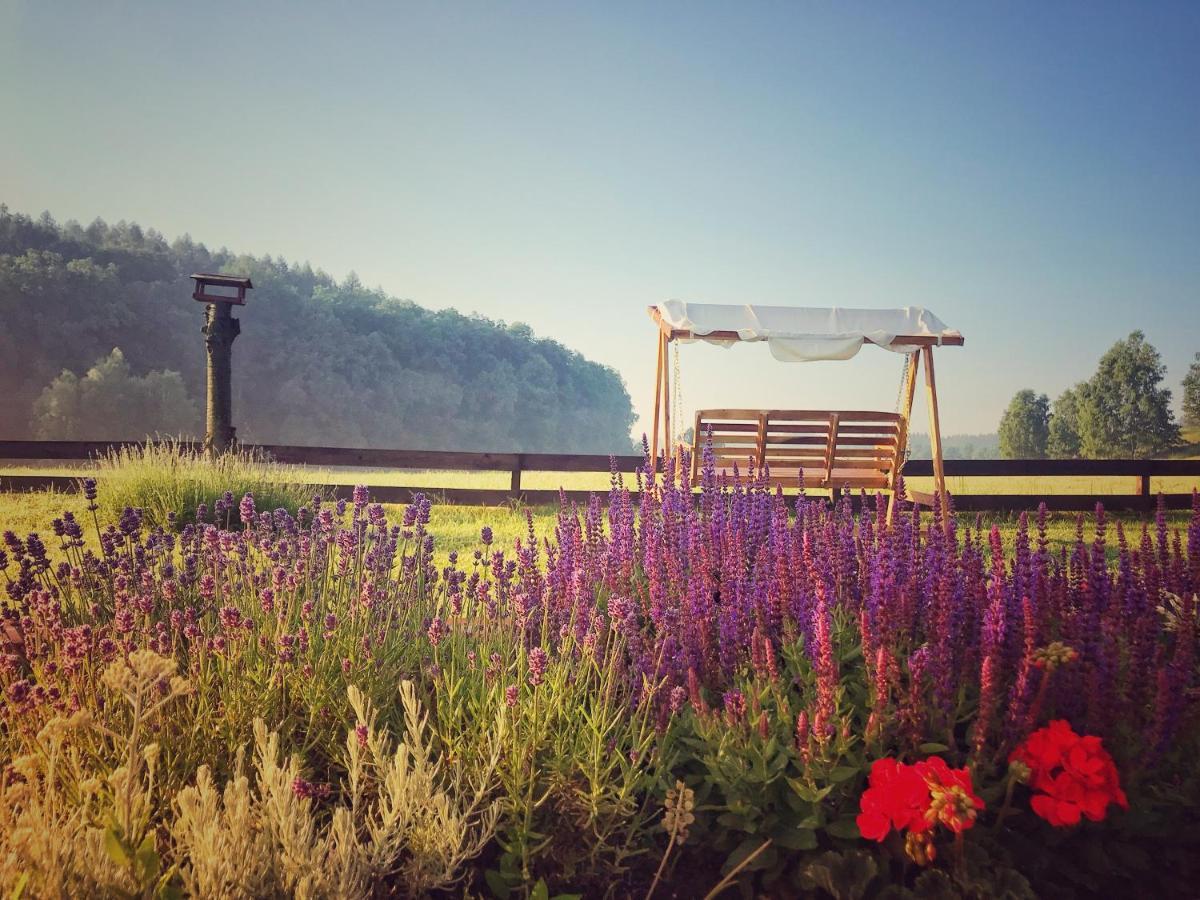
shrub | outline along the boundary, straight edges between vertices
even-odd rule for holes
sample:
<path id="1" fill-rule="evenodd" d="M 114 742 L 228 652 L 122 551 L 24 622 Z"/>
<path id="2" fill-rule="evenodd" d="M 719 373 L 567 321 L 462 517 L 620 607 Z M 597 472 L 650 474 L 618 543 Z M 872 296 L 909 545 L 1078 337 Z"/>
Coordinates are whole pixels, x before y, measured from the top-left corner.
<path id="1" fill-rule="evenodd" d="M 169 520 L 181 526 L 194 520 L 194 513 L 202 503 L 212 510 L 220 506 L 224 517 L 221 524 L 227 527 L 239 523 L 239 508 L 233 504 L 248 493 L 252 495 L 257 509 L 269 512 L 282 508 L 293 514 L 311 498 L 311 490 L 301 486 L 306 479 L 302 469 L 273 462 L 260 451 L 243 450 L 212 456 L 173 441 L 147 443 L 112 451 L 97 461 L 96 476 L 100 485 L 99 499 L 104 516 L 116 519 L 126 507 L 140 510 L 150 525 L 167 527 Z"/>
<path id="2" fill-rule="evenodd" d="M 718 485 L 706 463 L 702 492 L 645 476 L 637 501 L 616 479 L 608 500 L 561 508 L 552 541 L 496 546 L 485 528 L 474 551 L 435 569 L 428 503 L 420 498 L 395 523 L 358 488 L 353 500 L 252 517 L 236 528 L 206 512 L 175 536 L 129 510 L 100 530 L 98 553 L 85 548 L 80 523 L 67 514 L 52 524 L 59 546 L 7 533 L 0 563 L 8 588 L 0 685 L 2 691 L 0 881 L 26 880 L 29 893 L 416 895 L 442 889 L 516 898 L 574 890 L 602 896 L 702 896 L 715 885 L 775 896 L 1052 896 L 1180 894 L 1197 874 L 1193 808 L 1200 802 L 1196 593 L 1200 586 L 1200 496 L 1185 537 L 1161 516 L 1131 541 L 1109 522 L 1098 508 L 1089 537 L 1081 516 L 1074 548 L 1055 556 L 1047 547 L 1044 516 L 1019 522 L 1011 556 L 997 534 L 911 508 L 889 521 L 884 501 L 786 499 L 761 481 Z"/>

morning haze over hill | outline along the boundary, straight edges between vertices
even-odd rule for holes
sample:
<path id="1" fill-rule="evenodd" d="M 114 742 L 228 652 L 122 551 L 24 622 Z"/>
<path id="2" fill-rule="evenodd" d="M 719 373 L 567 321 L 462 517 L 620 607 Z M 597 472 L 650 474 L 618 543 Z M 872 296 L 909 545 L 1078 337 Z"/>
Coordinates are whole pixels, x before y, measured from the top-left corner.
<path id="1" fill-rule="evenodd" d="M 169 242 L 156 231 L 125 222 L 57 225 L 48 214 L 34 220 L 0 209 L 0 356 L 23 364 L 0 366 L 0 438 L 136 440 L 149 435 L 203 433 L 204 353 L 199 332 L 203 307 L 192 301 L 189 273 L 220 270 L 250 275 L 255 286 L 251 302 L 240 314 L 245 326 L 238 347 L 234 387 L 240 437 L 248 442 L 406 448 L 630 452 L 633 417 L 629 395 L 617 373 L 554 341 L 537 338 L 530 327 L 447 311 L 434 312 L 370 289 L 351 276 L 340 282 L 309 266 L 290 265 L 281 258 L 240 256 L 223 249 L 213 252 L 185 237 Z"/>

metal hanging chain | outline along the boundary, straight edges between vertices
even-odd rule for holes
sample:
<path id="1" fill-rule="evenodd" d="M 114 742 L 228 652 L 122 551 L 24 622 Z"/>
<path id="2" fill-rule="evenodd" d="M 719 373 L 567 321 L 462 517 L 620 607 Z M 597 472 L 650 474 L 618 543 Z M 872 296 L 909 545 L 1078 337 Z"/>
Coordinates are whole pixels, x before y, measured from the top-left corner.
<path id="1" fill-rule="evenodd" d="M 898 414 L 900 414 L 902 402 L 905 394 L 905 389 L 913 359 L 913 354 L 909 353 L 904 353 L 904 362 L 897 392 L 894 411 Z M 904 450 L 904 459 L 901 464 L 906 463 L 910 457 L 911 453 L 911 441 L 906 440 Z"/>
<path id="2" fill-rule="evenodd" d="M 912 354 L 908 353 L 903 353 L 904 361 L 897 392 L 894 411 L 898 414 L 900 413 L 902 401 L 911 363 Z"/>

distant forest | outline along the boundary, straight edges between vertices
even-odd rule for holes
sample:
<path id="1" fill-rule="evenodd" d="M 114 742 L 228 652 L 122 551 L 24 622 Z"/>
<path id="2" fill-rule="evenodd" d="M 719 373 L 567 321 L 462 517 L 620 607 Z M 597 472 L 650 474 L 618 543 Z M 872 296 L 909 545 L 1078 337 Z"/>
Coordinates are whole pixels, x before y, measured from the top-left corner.
<path id="1" fill-rule="evenodd" d="M 629 394 L 618 373 L 550 340 L 536 338 L 530 327 L 447 311 L 436 312 L 365 287 L 352 275 L 341 282 L 309 266 L 209 249 L 185 236 L 170 243 L 156 231 L 131 223 L 57 224 L 47 213 L 35 220 L 0 207 L 0 438 L 139 439 L 154 433 L 201 433 L 204 390 L 203 306 L 191 299 L 191 272 L 222 272 L 250 276 L 255 284 L 246 307 L 236 310 L 244 328 L 234 347 L 234 416 L 239 438 L 248 442 L 431 449 L 630 452 L 633 415 Z"/>
<path id="2" fill-rule="evenodd" d="M 995 432 L 986 434 L 959 434 L 942 436 L 943 456 L 947 459 L 999 459 L 999 437 Z M 928 434 L 914 433 L 909 436 L 910 458 L 927 459 L 932 457 L 931 443 Z"/>

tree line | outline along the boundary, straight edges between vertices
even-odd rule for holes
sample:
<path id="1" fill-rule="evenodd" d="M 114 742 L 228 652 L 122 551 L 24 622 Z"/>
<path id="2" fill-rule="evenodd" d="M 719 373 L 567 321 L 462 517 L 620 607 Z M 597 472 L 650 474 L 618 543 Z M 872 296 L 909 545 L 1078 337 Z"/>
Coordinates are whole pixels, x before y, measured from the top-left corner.
<path id="1" fill-rule="evenodd" d="M 509 324 L 451 310 L 433 311 L 364 286 L 353 274 L 340 282 L 309 265 L 209 249 L 185 236 L 173 241 L 134 223 L 57 223 L 48 213 L 35 220 L 0 207 L 0 390 L 0 438 L 137 439 L 156 434 L 195 436 L 202 431 L 205 360 L 201 304 L 192 301 L 190 273 L 216 271 L 252 277 L 255 287 L 239 314 L 244 328 L 234 350 L 234 414 L 239 438 L 247 442 L 436 449 L 629 453 L 634 416 L 629 394 L 619 374 L 552 340 L 537 338 L 528 324 Z"/>
<path id="2" fill-rule="evenodd" d="M 998 428 L 1000 453 L 1004 458 L 1144 458 L 1167 451 L 1181 442 L 1181 430 L 1171 406 L 1172 391 L 1164 385 L 1167 370 L 1158 352 L 1140 330 L 1115 343 L 1101 358 L 1096 372 L 1087 380 L 1063 391 L 1052 404 L 1047 395 L 1028 389 L 1018 391 L 1003 414 Z M 1200 356 L 1198 352 L 1183 381 L 1183 425 L 1200 428 Z"/>

